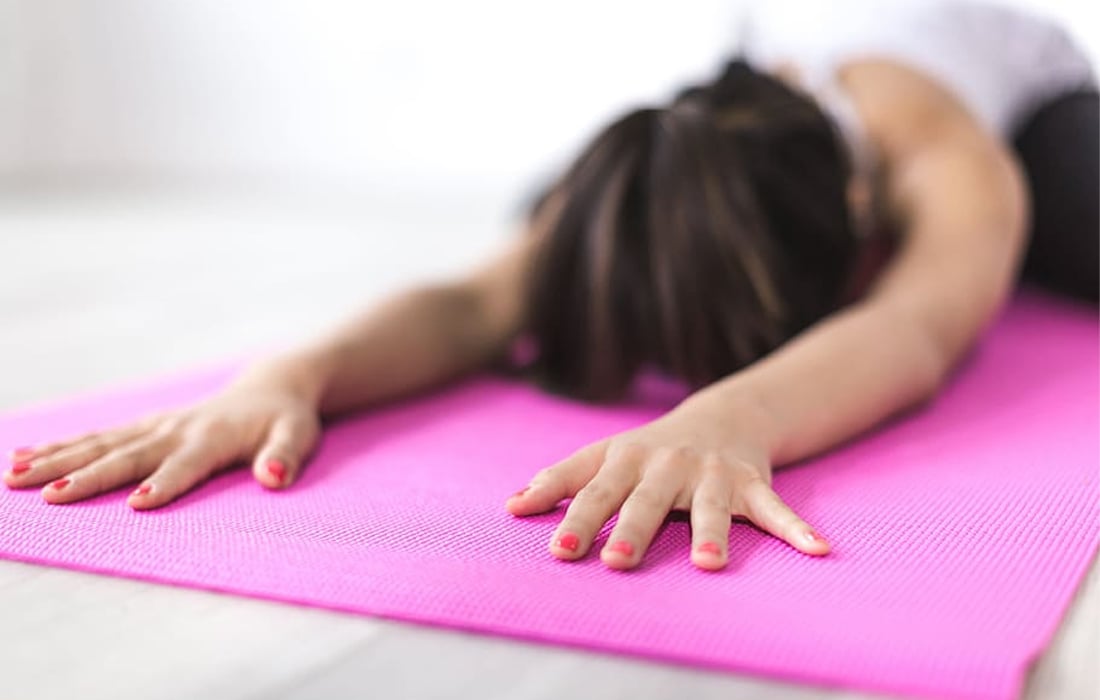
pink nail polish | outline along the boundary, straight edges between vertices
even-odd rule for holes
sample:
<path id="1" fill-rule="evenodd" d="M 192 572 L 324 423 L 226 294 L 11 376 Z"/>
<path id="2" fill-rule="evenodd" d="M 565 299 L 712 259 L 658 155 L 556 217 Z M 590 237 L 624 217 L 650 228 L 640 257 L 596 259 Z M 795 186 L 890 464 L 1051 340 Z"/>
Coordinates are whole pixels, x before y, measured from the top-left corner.
<path id="1" fill-rule="evenodd" d="M 12 474 L 19 475 L 28 472 L 31 468 L 31 464 L 27 462 L 17 462 L 12 465 L 10 470 Z"/>
<path id="2" fill-rule="evenodd" d="M 280 483 L 283 482 L 286 476 L 286 467 L 280 460 L 274 459 L 266 461 L 265 467 L 268 473 L 275 477 Z"/>
<path id="3" fill-rule="evenodd" d="M 695 550 L 699 552 L 716 556 L 721 556 L 721 549 L 717 543 L 709 541 L 700 544 Z"/>
<path id="4" fill-rule="evenodd" d="M 51 483 L 51 487 L 56 490 L 61 490 L 68 486 L 71 482 L 71 480 L 67 478 L 63 478 L 54 481 Z"/>
<path id="5" fill-rule="evenodd" d="M 568 532 L 561 535 L 555 543 L 557 547 L 570 551 L 576 551 L 579 546 L 579 538 L 575 533 Z"/>
<path id="6" fill-rule="evenodd" d="M 527 486 L 513 494 L 510 498 L 516 498 L 521 497 L 529 491 L 531 487 Z"/>
<path id="7" fill-rule="evenodd" d="M 142 484 L 133 491 L 131 495 L 134 496 L 141 496 L 146 495 L 152 491 L 152 485 L 148 484 Z"/>
<path id="8" fill-rule="evenodd" d="M 618 540 L 610 545 L 610 551 L 620 553 L 626 556 L 632 556 L 634 552 L 634 547 L 630 542 L 623 540 Z"/>
<path id="9" fill-rule="evenodd" d="M 805 534 L 806 539 L 814 543 L 823 543 L 827 544 L 827 542 L 823 536 L 813 530 L 808 530 Z"/>

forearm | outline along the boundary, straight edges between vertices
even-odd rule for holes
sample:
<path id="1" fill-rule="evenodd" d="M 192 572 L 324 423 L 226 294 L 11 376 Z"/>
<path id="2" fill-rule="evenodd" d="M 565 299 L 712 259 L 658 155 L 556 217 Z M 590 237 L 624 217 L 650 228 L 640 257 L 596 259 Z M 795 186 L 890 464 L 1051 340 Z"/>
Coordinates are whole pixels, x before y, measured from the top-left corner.
<path id="1" fill-rule="evenodd" d="M 903 313 L 895 313 L 875 303 L 863 303 L 833 315 L 761 361 L 696 393 L 684 404 L 723 413 L 732 421 L 751 425 L 777 467 L 823 451 L 867 429 L 895 413 L 933 395 L 949 370 L 950 359 L 926 328 Z"/>
<path id="2" fill-rule="evenodd" d="M 460 285 L 442 285 L 415 289 L 395 295 L 381 304 L 351 319 L 313 342 L 259 363 L 246 371 L 239 381 L 269 381 L 273 377 L 317 405 L 323 414 L 333 414 L 370 405 L 429 387 L 475 369 L 489 361 L 499 349 L 499 340 L 487 336 L 476 295 Z"/>
<path id="3" fill-rule="evenodd" d="M 845 70 L 843 78 L 884 166 L 884 203 L 900 224 L 902 244 L 863 302 L 829 317 L 764 360 L 697 393 L 684 403 L 723 415 L 725 423 L 756 437 L 775 467 L 823 451 L 870 428 L 895 413 L 930 397 L 1005 302 L 1025 246 L 1026 181 L 1012 154 L 950 95 L 938 86 L 889 62 L 863 61 Z"/>

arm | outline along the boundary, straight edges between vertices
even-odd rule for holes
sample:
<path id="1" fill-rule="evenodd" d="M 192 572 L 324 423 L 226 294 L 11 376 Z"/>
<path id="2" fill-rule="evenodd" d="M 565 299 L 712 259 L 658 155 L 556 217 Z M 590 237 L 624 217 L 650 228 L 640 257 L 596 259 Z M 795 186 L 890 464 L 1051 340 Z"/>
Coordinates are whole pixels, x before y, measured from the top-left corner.
<path id="1" fill-rule="evenodd" d="M 531 248 L 531 236 L 524 236 L 488 265 L 457 281 L 421 287 L 395 295 L 380 305 L 353 318 L 309 344 L 250 368 L 239 381 L 245 383 L 277 376 L 327 415 L 373 404 L 435 385 L 483 366 L 499 356 L 518 331 L 522 321 L 521 285 Z"/>
<path id="2" fill-rule="evenodd" d="M 788 506 L 771 487 L 773 468 L 819 452 L 932 395 L 1006 298 L 1023 244 L 1023 197 L 1019 174 L 1008 155 L 943 91 L 902 67 L 866 62 L 845 77 L 889 167 L 891 198 L 909 223 L 905 245 L 865 300 L 824 320 L 761 361 L 699 391 L 659 419 L 591 444 L 536 474 L 528 486 L 506 502 L 516 516 L 550 511 L 564 498 L 573 498 L 550 543 L 550 552 L 565 561 L 583 558 L 614 511 L 619 515 L 599 556 L 611 568 L 635 567 L 670 510 L 690 510 L 693 563 L 704 569 L 719 569 L 727 563 L 731 515 L 743 517 L 806 554 L 821 556 L 831 551 L 827 540 Z"/>
<path id="3" fill-rule="evenodd" d="M 903 68 L 870 61 L 855 65 L 844 77 L 889 169 L 889 197 L 908 222 L 904 245 L 865 300 L 822 321 L 761 362 L 710 387 L 689 399 L 753 424 L 763 435 L 772 463 L 777 466 L 820 452 L 870 427 L 894 413 L 932 396 L 1000 307 L 1010 291 L 1024 242 L 1025 197 L 1018 168 L 1003 147 L 980 129 L 949 94 Z"/>
<path id="4" fill-rule="evenodd" d="M 241 462 L 250 463 L 254 477 L 267 488 L 280 489 L 293 484 L 321 434 L 320 412 L 333 413 L 380 401 L 435 384 L 482 365 L 499 355 L 521 324 L 522 309 L 520 289 L 532 236 L 524 236 L 498 259 L 463 280 L 414 290 L 397 296 L 300 349 L 251 366 L 228 387 L 200 401 L 113 427 L 17 451 L 3 481 L 10 488 L 42 487 L 43 498 L 57 504 L 77 501 L 140 480 L 127 502 L 135 509 L 157 508 L 175 500 L 215 472 Z"/>

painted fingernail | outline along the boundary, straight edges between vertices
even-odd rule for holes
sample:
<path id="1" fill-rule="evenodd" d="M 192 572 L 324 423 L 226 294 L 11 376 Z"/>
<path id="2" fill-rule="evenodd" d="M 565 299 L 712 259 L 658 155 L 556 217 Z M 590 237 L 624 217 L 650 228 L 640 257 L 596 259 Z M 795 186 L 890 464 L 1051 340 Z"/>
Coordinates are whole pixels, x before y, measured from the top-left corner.
<path id="1" fill-rule="evenodd" d="M 280 460 L 272 459 L 266 462 L 265 467 L 268 473 L 275 477 L 280 483 L 286 478 L 286 467 Z"/>
<path id="2" fill-rule="evenodd" d="M 521 497 L 529 491 L 531 487 L 527 486 L 513 494 L 510 498 L 516 498 Z"/>
<path id="3" fill-rule="evenodd" d="M 813 543 L 820 543 L 827 544 L 826 539 L 814 530 L 809 530 L 804 535 L 807 540 Z"/>
<path id="4" fill-rule="evenodd" d="M 558 539 L 555 544 L 560 548 L 575 552 L 579 546 L 579 538 L 575 533 L 568 532 L 561 535 Z"/>
<path id="5" fill-rule="evenodd" d="M 146 495 L 152 491 L 152 485 L 148 484 L 142 484 L 133 491 L 131 495 L 134 496 L 141 496 Z"/>
<path id="6" fill-rule="evenodd" d="M 632 556 L 634 552 L 634 547 L 630 542 L 623 540 L 618 540 L 610 545 L 610 551 L 620 553 L 626 556 Z"/>
<path id="7" fill-rule="evenodd" d="M 19 475 L 28 472 L 31 468 L 31 464 L 27 462 L 17 462 L 12 465 L 10 470 L 12 474 Z"/>
<path id="8" fill-rule="evenodd" d="M 702 543 L 696 547 L 696 551 L 715 556 L 721 556 L 721 549 L 717 543 L 709 541 Z"/>
<path id="9" fill-rule="evenodd" d="M 66 478 L 62 478 L 54 481 L 51 483 L 51 487 L 56 490 L 61 490 L 68 486 L 71 482 L 71 480 Z"/>

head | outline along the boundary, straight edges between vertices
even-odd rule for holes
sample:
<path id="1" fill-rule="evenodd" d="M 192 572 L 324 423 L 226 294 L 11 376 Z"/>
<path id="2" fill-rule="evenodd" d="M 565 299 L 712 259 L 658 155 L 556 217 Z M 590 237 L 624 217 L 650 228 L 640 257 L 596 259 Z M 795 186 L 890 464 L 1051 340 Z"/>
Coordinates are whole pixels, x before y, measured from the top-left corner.
<path id="1" fill-rule="evenodd" d="M 696 387 L 708 384 L 760 358 L 840 305 L 857 249 L 845 195 L 850 173 L 846 152 L 831 122 L 812 100 L 741 61 L 733 61 L 714 82 L 682 91 L 668 106 L 638 109 L 620 117 L 598 134 L 531 212 L 538 247 L 528 289 L 528 321 L 538 352 L 530 371 L 550 391 L 590 400 L 609 400 L 623 395 L 639 369 L 652 365 Z"/>

